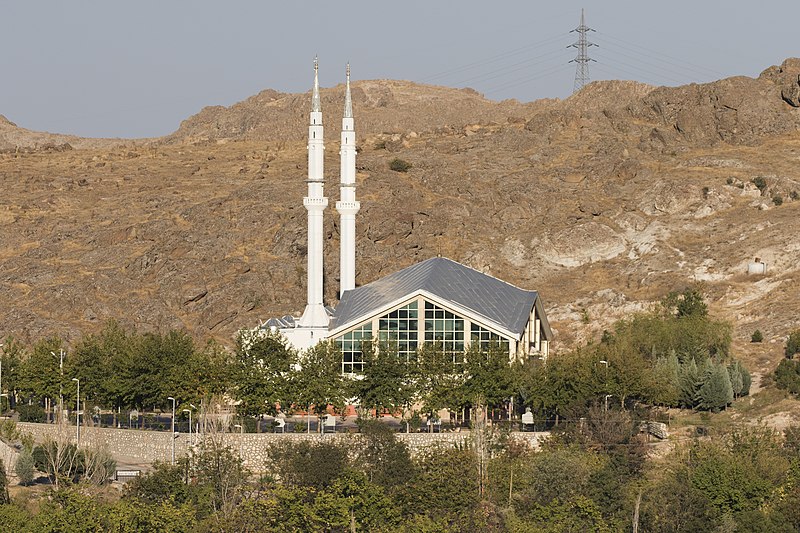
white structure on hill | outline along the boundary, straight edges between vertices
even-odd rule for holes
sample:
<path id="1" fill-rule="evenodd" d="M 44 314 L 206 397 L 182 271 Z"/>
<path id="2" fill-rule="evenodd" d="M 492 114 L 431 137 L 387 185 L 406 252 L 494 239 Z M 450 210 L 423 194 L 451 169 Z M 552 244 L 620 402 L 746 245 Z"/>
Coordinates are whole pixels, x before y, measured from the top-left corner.
<path id="1" fill-rule="evenodd" d="M 314 66 L 314 86 L 313 86 L 308 138 L 308 195 L 302 200 L 308 214 L 307 281 L 307 305 L 295 328 L 293 328 L 291 341 L 297 345 L 310 346 L 325 337 L 330 319 L 328 312 L 323 303 L 323 213 L 328 204 L 328 200 L 324 195 L 324 131 L 318 77 L 318 62 L 315 57 Z"/>
<path id="2" fill-rule="evenodd" d="M 361 287 L 355 288 L 355 218 L 361 206 L 356 199 L 356 143 L 350 84 L 350 70 L 348 65 L 341 143 L 341 199 L 335 205 L 341 217 L 340 278 L 339 302 L 335 310 L 323 304 L 323 212 L 329 201 L 324 196 L 323 152 L 323 131 L 318 79 L 318 65 L 315 58 L 315 74 L 309 130 L 308 196 L 303 199 L 308 213 L 308 300 L 305 310 L 299 320 L 289 315 L 271 319 L 251 332 L 255 335 L 279 331 L 296 349 L 306 349 L 323 340 L 332 339 L 342 351 L 342 372 L 357 373 L 363 369 L 362 341 L 373 339 L 393 345 L 401 357 L 413 358 L 418 348 L 428 343 L 437 344 L 456 361 L 475 343 L 485 348 L 494 342 L 508 350 L 510 360 L 537 355 L 546 359 L 552 335 L 538 292 L 524 290 L 446 258 L 431 258 Z"/>
<path id="3" fill-rule="evenodd" d="M 352 101 L 350 87 L 350 67 L 348 63 L 346 70 L 346 87 L 344 113 L 342 121 L 341 144 L 340 196 L 341 200 L 336 203 L 336 208 L 340 215 L 340 298 L 347 291 L 355 288 L 355 218 L 360 208 L 360 204 L 356 199 L 356 147 Z"/>

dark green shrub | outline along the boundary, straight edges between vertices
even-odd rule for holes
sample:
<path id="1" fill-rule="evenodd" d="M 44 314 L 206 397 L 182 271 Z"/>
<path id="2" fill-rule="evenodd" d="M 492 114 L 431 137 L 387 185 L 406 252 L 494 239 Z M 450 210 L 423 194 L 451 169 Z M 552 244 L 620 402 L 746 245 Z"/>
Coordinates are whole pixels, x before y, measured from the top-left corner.
<path id="1" fill-rule="evenodd" d="M 792 358 L 795 354 L 800 353 L 800 329 L 799 329 L 792 332 L 789 337 L 786 344 L 785 350 L 785 354 L 787 358 Z"/>
<path id="2" fill-rule="evenodd" d="M 33 481 L 35 472 L 35 465 L 33 457 L 30 450 L 24 449 L 19 455 L 15 467 L 15 472 L 21 485 L 28 485 Z"/>
<path id="3" fill-rule="evenodd" d="M 791 393 L 796 394 L 800 394 L 800 362 L 788 359 L 784 359 L 780 363 L 775 371 L 775 381 L 778 387 L 787 390 Z"/>
<path id="4" fill-rule="evenodd" d="M 42 423 L 46 422 L 46 415 L 43 407 L 37 404 L 26 405 L 22 404 L 17 404 L 16 410 L 19 415 L 19 422 L 27 422 Z"/>
<path id="5" fill-rule="evenodd" d="M 790 194 L 790 198 L 794 201 L 800 199 L 800 193 L 797 192 L 799 191 L 793 190 Z"/>
<path id="6" fill-rule="evenodd" d="M 754 343 L 761 343 L 763 340 L 763 335 L 760 331 L 760 330 L 756 329 L 753 333 L 751 337 L 751 342 Z"/>
<path id="7" fill-rule="evenodd" d="M 389 164 L 389 168 L 393 171 L 405 173 L 412 167 L 411 163 L 401 159 L 395 157 Z"/>
<path id="8" fill-rule="evenodd" d="M 779 195 L 775 194 L 772 198 L 774 205 L 778 206 L 782 205 L 783 201 L 783 197 Z"/>
<path id="9" fill-rule="evenodd" d="M 764 194 L 767 188 L 767 184 L 765 178 L 759 176 L 752 179 L 751 182 L 761 191 L 762 195 Z"/>

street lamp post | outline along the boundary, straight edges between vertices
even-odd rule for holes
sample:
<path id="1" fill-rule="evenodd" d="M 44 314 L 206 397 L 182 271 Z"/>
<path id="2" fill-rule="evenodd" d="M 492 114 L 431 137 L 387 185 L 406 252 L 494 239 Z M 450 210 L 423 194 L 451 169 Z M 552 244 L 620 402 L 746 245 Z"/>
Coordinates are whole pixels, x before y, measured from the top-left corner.
<path id="1" fill-rule="evenodd" d="M 72 378 L 72 382 L 73 381 L 77 382 L 76 405 L 76 448 L 79 447 L 80 441 L 80 382 L 79 378 Z"/>
<path id="2" fill-rule="evenodd" d="M 175 410 L 176 402 L 174 397 L 168 397 L 167 399 L 172 401 L 172 408 L 171 437 L 172 441 L 171 452 L 171 462 L 174 466 L 175 462 Z"/>
<path id="3" fill-rule="evenodd" d="M 188 413 L 189 417 L 189 435 L 188 433 L 189 441 L 189 446 L 191 447 L 193 443 L 192 442 L 192 413 L 191 409 L 183 409 L 183 413 Z"/>

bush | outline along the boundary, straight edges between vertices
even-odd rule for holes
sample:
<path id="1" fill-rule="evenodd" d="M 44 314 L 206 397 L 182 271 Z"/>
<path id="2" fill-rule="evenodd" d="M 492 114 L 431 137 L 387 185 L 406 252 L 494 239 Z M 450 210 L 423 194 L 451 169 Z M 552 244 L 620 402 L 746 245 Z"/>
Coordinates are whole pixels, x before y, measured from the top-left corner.
<path id="1" fill-rule="evenodd" d="M 35 464 L 33 456 L 30 450 L 24 448 L 19 455 L 15 467 L 15 472 L 21 485 L 27 485 L 33 482 L 35 471 Z"/>
<path id="2" fill-rule="evenodd" d="M 42 423 L 46 422 L 46 415 L 43 407 L 37 404 L 26 405 L 22 404 L 17 404 L 16 410 L 19 415 L 20 422 L 27 422 Z"/>
<path id="3" fill-rule="evenodd" d="M 792 332 L 789 337 L 786 344 L 785 350 L 785 354 L 787 358 L 792 358 L 795 354 L 800 353 L 800 329 L 799 329 Z"/>
<path id="4" fill-rule="evenodd" d="M 763 335 L 760 331 L 760 330 L 756 329 L 753 333 L 751 337 L 751 342 L 754 343 L 761 343 L 763 340 Z"/>
<path id="5" fill-rule="evenodd" d="M 404 173 L 408 171 L 412 167 L 411 163 L 401 159 L 395 157 L 389 164 L 389 168 L 393 171 Z"/>
<path id="6" fill-rule="evenodd" d="M 767 184 L 765 178 L 759 176 L 752 179 L 751 182 L 761 191 L 762 195 L 763 195 L 767 188 Z"/>
<path id="7" fill-rule="evenodd" d="M 799 191 L 793 190 L 790 194 L 790 198 L 794 201 L 800 199 L 800 193 L 797 192 Z"/>
<path id="8" fill-rule="evenodd" d="M 783 201 L 783 197 L 779 195 L 775 194 L 772 198 L 774 205 L 778 206 L 782 205 Z"/>
<path id="9" fill-rule="evenodd" d="M 775 371 L 775 380 L 778 387 L 787 390 L 791 393 L 796 394 L 800 394 L 800 362 L 787 359 L 783 359 L 780 363 Z"/>

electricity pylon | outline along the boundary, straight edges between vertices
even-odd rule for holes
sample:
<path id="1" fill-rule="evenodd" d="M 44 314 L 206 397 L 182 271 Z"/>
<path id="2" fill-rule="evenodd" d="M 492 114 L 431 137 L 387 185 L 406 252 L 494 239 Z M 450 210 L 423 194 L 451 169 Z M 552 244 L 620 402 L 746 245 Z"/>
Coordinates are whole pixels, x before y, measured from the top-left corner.
<path id="1" fill-rule="evenodd" d="M 576 71 L 573 92 L 580 90 L 585 85 L 589 82 L 589 72 L 588 65 L 590 61 L 595 61 L 588 56 L 588 48 L 597 45 L 588 41 L 587 36 L 588 31 L 594 32 L 595 30 L 585 25 L 584 16 L 584 11 L 582 8 L 581 15 L 580 25 L 569 33 L 577 32 L 579 35 L 578 41 L 568 46 L 578 50 L 578 54 L 576 58 L 570 61 L 576 63 Z"/>

